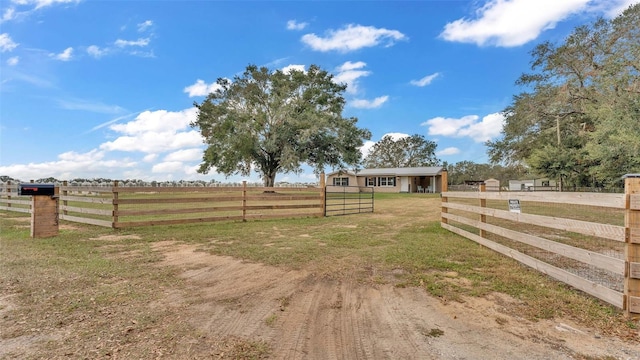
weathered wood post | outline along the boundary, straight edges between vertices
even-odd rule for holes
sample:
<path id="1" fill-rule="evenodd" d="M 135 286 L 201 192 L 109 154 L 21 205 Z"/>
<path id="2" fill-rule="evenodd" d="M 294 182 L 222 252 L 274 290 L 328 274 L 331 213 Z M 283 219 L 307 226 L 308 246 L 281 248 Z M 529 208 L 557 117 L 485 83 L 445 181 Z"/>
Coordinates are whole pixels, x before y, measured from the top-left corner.
<path id="1" fill-rule="evenodd" d="M 118 212 L 119 206 L 118 202 L 119 198 L 119 193 L 118 188 L 119 184 L 118 180 L 115 180 L 112 189 L 112 228 L 117 228 L 118 226 L 119 216 Z"/>
<path id="2" fill-rule="evenodd" d="M 247 194 L 247 184 L 246 180 L 243 180 L 242 187 L 243 185 L 242 196 L 242 221 L 245 222 L 246 222 L 246 214 Z"/>
<path id="3" fill-rule="evenodd" d="M 446 193 L 448 190 L 448 178 L 447 171 L 443 170 L 441 174 L 441 201 L 443 204 L 448 202 L 448 197 L 447 199 Z M 448 213 L 448 208 L 442 205 L 441 209 L 441 213 L 444 214 Z M 441 223 L 446 224 L 448 224 L 448 219 L 444 217 L 441 218 Z"/>
<path id="4" fill-rule="evenodd" d="M 323 172 L 318 176 L 320 176 L 319 180 L 320 196 L 320 205 L 321 209 L 320 212 L 319 217 L 323 217 L 326 216 L 326 188 L 325 173 Z"/>
<path id="5" fill-rule="evenodd" d="M 68 209 L 67 211 L 68 202 L 66 199 L 67 195 L 68 197 L 68 192 L 67 188 L 68 184 L 68 181 L 64 180 L 66 181 L 63 181 L 62 200 L 63 210 L 63 215 L 69 215 L 68 214 Z M 64 220 L 64 216 L 63 217 Z"/>
<path id="6" fill-rule="evenodd" d="M 7 181 L 6 187 L 7 197 L 7 207 L 11 207 L 12 203 L 11 202 L 11 181 Z"/>
<path id="7" fill-rule="evenodd" d="M 482 208 L 486 208 L 486 193 L 486 183 L 485 185 L 484 183 L 479 185 L 479 190 L 480 194 L 479 205 Z M 486 215 L 485 215 L 481 213 L 480 216 L 480 222 L 482 223 L 486 223 Z M 481 229 L 479 231 L 479 236 L 483 238 L 486 236 L 485 230 Z"/>
<path id="8" fill-rule="evenodd" d="M 640 317 L 640 174 L 629 174 L 625 176 L 625 267 L 624 297 L 625 301 L 625 315 L 636 317 Z"/>

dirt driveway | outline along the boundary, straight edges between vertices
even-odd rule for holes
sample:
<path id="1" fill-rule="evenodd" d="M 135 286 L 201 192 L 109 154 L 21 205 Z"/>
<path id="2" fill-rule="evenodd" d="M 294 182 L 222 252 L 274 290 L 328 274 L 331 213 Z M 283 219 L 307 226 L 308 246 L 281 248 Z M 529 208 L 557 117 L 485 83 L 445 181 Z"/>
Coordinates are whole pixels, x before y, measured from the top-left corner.
<path id="1" fill-rule="evenodd" d="M 426 294 L 423 289 L 396 287 L 389 283 L 359 283 L 355 281 L 320 278 L 302 271 L 288 271 L 197 251 L 194 246 L 163 242 L 154 246 L 166 256 L 161 264 L 178 267 L 188 284 L 188 293 L 167 291 L 162 302 L 150 304 L 184 311 L 182 318 L 199 331 L 203 337 L 249 340 L 252 344 L 263 344 L 271 350 L 267 353 L 254 352 L 254 358 L 293 359 L 622 359 L 640 359 L 640 348 L 613 338 L 602 336 L 587 329 L 581 329 L 567 320 L 533 322 L 505 314 L 500 308 L 514 301 L 504 295 L 468 299 L 462 303 L 444 303 Z M 211 347 L 203 355 L 214 358 L 243 357 L 236 347 L 231 350 L 227 342 L 225 346 Z"/>

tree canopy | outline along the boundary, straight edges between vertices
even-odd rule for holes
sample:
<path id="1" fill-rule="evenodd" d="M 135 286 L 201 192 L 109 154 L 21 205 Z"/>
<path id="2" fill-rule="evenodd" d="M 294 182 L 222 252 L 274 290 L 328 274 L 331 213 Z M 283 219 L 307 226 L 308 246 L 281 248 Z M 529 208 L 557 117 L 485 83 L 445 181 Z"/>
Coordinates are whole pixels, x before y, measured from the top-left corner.
<path id="1" fill-rule="evenodd" d="M 416 134 L 411 136 L 401 138 L 397 140 L 388 135 L 383 137 L 379 142 L 375 143 L 370 152 L 364 160 L 365 167 L 374 168 L 435 166 L 439 164 L 440 160 L 436 158 L 435 153 L 437 145 L 435 142 L 426 139 L 421 135 Z"/>
<path id="2" fill-rule="evenodd" d="M 501 138 L 487 143 L 490 158 L 493 163 L 523 164 L 531 168 L 534 173 L 554 178 L 573 186 L 612 186 L 626 173 L 640 172 L 640 40 L 640 4 L 634 4 L 613 20 L 600 19 L 592 24 L 578 27 L 559 45 L 546 42 L 536 46 L 532 52 L 532 73 L 522 75 L 517 82 L 530 90 L 514 97 L 513 102 L 504 111 L 506 119 Z"/>
<path id="3" fill-rule="evenodd" d="M 262 175 L 265 186 L 274 186 L 276 173 L 301 172 L 301 164 L 307 164 L 320 174 L 325 166 L 342 167 L 359 163 L 362 155 L 359 149 L 370 136 L 369 130 L 358 128 L 356 117 L 344 118 L 342 114 L 345 103 L 343 95 L 347 85 L 336 84 L 331 74 L 312 64 L 307 71 L 293 70 L 289 71 L 275 70 L 249 65 L 241 76 L 237 76 L 232 80 L 221 78 L 217 80 L 217 88 L 200 104 L 194 103 L 198 110 L 197 120 L 190 125 L 200 129 L 207 145 L 198 172 L 206 173 L 213 169 L 228 176 L 235 174 L 248 175 L 253 168 Z"/>

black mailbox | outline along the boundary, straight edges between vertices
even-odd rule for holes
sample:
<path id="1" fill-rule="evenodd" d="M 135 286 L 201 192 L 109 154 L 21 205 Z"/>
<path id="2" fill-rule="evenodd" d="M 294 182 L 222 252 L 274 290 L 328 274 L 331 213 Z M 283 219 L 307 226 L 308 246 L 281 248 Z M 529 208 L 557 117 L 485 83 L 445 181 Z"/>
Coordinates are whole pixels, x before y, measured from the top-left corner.
<path id="1" fill-rule="evenodd" d="M 18 189 L 18 195 L 26 196 L 30 195 L 35 196 L 51 196 L 55 195 L 55 184 L 43 184 L 25 183 L 23 184 L 19 184 Z"/>

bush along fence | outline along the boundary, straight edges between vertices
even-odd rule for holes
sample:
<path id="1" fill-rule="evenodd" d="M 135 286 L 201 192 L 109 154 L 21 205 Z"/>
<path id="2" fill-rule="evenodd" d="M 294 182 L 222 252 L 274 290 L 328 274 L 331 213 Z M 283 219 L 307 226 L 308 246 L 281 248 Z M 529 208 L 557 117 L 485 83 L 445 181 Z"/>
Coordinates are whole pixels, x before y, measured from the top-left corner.
<path id="1" fill-rule="evenodd" d="M 144 226 L 180 224 L 229 220 L 241 220 L 275 218 L 316 217 L 324 216 L 324 207 L 325 201 L 324 180 L 319 187 L 248 187 L 245 181 L 242 186 L 200 187 L 124 187 L 115 182 L 110 186 L 68 186 L 66 182 L 59 186 L 59 203 L 58 216 L 61 220 L 115 228 L 122 228 Z M 29 197 L 17 196 L 17 185 L 8 183 L 0 187 L 0 210 L 31 213 L 31 202 Z"/>
<path id="2" fill-rule="evenodd" d="M 487 192 L 483 184 L 477 192 L 449 192 L 445 188 L 442 194 L 442 227 L 516 260 L 532 268 L 619 308 L 628 316 L 640 316 L 640 175 L 628 175 L 625 180 L 625 194 L 537 192 Z"/>

